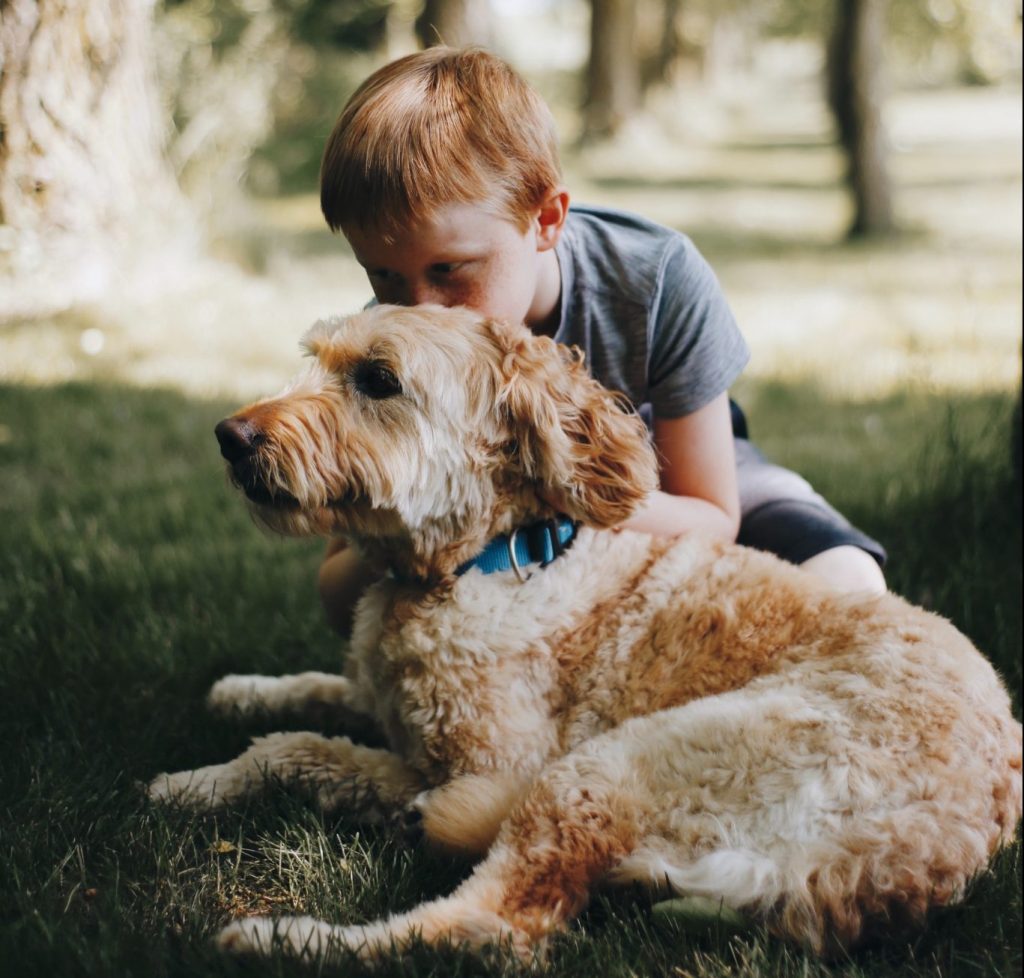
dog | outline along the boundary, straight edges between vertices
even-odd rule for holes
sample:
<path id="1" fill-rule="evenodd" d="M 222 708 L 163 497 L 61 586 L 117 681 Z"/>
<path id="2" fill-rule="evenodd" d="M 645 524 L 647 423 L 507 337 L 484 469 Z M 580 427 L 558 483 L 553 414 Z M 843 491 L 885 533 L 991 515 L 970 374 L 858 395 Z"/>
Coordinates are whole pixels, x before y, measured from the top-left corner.
<path id="1" fill-rule="evenodd" d="M 273 944 L 296 956 L 384 956 L 412 942 L 505 943 L 528 958 L 584 908 L 598 884 L 642 884 L 653 891 L 712 898 L 821 955 L 852 947 L 875 927 L 922 920 L 930 907 L 955 901 L 998 849 L 1013 839 L 1021 812 L 1021 731 L 1003 684 L 986 659 L 950 623 L 894 596 L 843 595 L 771 555 L 686 534 L 672 541 L 616 529 L 657 485 L 657 467 L 644 424 L 629 406 L 588 377 L 579 352 L 464 309 L 378 307 L 315 325 L 303 340 L 312 362 L 290 387 L 223 420 L 216 430 L 230 473 L 261 525 L 288 534 L 344 535 L 382 576 L 360 600 L 343 675 L 307 673 L 289 677 L 229 676 L 213 685 L 209 703 L 222 711 L 325 714 L 376 728 L 386 749 L 306 732 L 272 733 L 226 764 L 157 777 L 150 795 L 208 811 L 254 793 L 268 777 L 304 783 L 325 808 L 418 823 L 429 843 L 482 858 L 452 895 L 367 925 L 338 926 L 306 917 L 242 918 L 221 931 L 219 945 L 232 952 L 267 954 Z"/>

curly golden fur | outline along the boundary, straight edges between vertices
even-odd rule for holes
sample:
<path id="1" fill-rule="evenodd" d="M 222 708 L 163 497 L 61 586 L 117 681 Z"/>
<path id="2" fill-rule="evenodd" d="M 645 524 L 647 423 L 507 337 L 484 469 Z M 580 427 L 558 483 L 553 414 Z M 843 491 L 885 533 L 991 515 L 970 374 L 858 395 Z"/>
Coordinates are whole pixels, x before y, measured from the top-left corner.
<path id="1" fill-rule="evenodd" d="M 656 483 L 656 464 L 640 419 L 587 376 L 577 353 L 464 310 L 379 308 L 315 326 L 305 341 L 313 359 L 305 375 L 281 395 L 246 408 L 218 427 L 231 472 L 261 523 L 285 533 L 344 534 L 386 575 L 362 599 L 343 675 L 229 676 L 214 685 L 209 701 L 215 709 L 332 713 L 374 724 L 387 750 L 309 733 L 272 734 L 229 763 L 155 778 L 150 794 L 211 810 L 258 789 L 268 774 L 307 783 L 324 806 L 354 808 L 368 818 L 415 811 L 433 843 L 484 857 L 453 895 L 376 923 L 346 927 L 306 918 L 249 918 L 230 924 L 219 938 L 227 950 L 266 953 L 273 939 L 295 955 L 382 955 L 414 938 L 483 944 L 504 940 L 527 956 L 583 908 L 597 883 L 641 883 L 654 889 L 711 897 L 761 920 L 776 933 L 823 953 L 854 945 L 871 923 L 922 918 L 929 907 L 953 901 L 1015 831 L 1021 812 L 1021 734 L 1004 687 L 991 666 L 951 624 L 892 595 L 861 597 L 833 593 L 810 575 L 763 553 L 686 537 L 673 542 L 606 529 L 625 519 Z M 584 525 L 570 551 L 523 582 L 511 573 L 454 572 L 496 535 L 549 515 L 552 497 Z"/>

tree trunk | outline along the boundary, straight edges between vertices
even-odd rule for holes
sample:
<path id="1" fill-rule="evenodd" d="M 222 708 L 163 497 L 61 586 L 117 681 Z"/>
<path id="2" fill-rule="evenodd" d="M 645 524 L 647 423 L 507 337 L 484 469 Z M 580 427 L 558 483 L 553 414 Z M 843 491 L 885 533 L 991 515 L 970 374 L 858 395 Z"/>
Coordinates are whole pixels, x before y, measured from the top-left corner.
<path id="1" fill-rule="evenodd" d="M 164 156 L 160 105 L 151 73 L 150 4 L 140 0 L 0 0 L 0 289 L 7 293 L 0 316 L 26 316 L 50 311 L 100 297 L 123 283 L 142 255 L 195 244 L 194 224 Z"/>
<path id="2" fill-rule="evenodd" d="M 895 229 L 890 180 L 887 163 L 888 145 L 882 116 L 883 0 L 836 0 L 834 26 L 828 49 L 828 96 L 848 162 L 847 180 L 854 198 L 855 216 L 849 232 L 851 236 L 883 234 Z"/>
<path id="3" fill-rule="evenodd" d="M 677 64 L 683 52 L 683 45 L 679 30 L 678 22 L 683 0 L 660 0 L 656 3 L 648 1 L 636 4 L 639 17 L 637 31 L 639 43 L 635 44 L 638 54 L 641 88 L 642 95 L 654 86 L 670 84 Z"/>
<path id="4" fill-rule="evenodd" d="M 422 11 L 415 21 L 416 34 L 424 47 L 439 45 L 458 47 L 469 45 L 489 45 L 492 40 L 491 26 L 486 4 L 469 0 L 425 0 Z"/>
<path id="5" fill-rule="evenodd" d="M 633 0 L 591 0 L 590 54 L 586 72 L 582 137 L 584 141 L 612 137 L 639 109 L 641 84 L 639 63 L 634 49 L 635 11 Z"/>
<path id="6" fill-rule="evenodd" d="M 1020 513 L 1022 498 L 1022 458 L 1022 451 L 1024 447 L 1022 443 L 1022 388 L 1019 387 L 1012 420 L 1011 437 L 1011 452 L 1014 486 L 1016 498 L 1016 511 Z"/>

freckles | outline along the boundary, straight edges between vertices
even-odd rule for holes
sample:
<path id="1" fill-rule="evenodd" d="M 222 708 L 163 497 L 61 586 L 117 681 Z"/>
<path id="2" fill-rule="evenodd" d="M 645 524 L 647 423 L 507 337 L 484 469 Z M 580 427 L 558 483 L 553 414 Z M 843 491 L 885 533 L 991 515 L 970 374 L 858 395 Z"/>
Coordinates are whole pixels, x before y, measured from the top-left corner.
<path id="1" fill-rule="evenodd" d="M 501 279 L 492 275 L 486 275 L 454 283 L 445 291 L 443 304 L 450 307 L 457 306 L 465 306 L 485 314 L 491 314 L 489 307 L 493 302 L 494 297 L 499 293 Z"/>
<path id="2" fill-rule="evenodd" d="M 488 287 L 488 283 L 474 282 L 464 286 L 457 292 L 455 297 L 457 305 L 462 305 L 477 309 L 480 302 L 485 301 L 493 295 L 494 290 Z"/>

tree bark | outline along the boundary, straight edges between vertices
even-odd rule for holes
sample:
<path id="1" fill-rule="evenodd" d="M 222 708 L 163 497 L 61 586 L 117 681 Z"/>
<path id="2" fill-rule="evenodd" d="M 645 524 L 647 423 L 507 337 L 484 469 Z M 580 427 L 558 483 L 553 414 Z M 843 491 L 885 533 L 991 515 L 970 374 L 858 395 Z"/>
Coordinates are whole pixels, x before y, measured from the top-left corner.
<path id="1" fill-rule="evenodd" d="M 126 265 L 150 250 L 195 244 L 195 225 L 163 154 L 164 128 L 151 67 L 151 5 L 143 0 L 0 0 L 0 287 L 9 293 L 0 317 L 38 314 L 99 297 L 125 280 Z"/>
<path id="2" fill-rule="evenodd" d="M 640 67 L 634 48 L 635 10 L 633 0 L 591 0 L 590 52 L 585 79 L 582 140 L 586 141 L 611 137 L 639 110 L 641 86 Z"/>
<path id="3" fill-rule="evenodd" d="M 829 102 L 835 117 L 841 143 L 847 155 L 847 181 L 854 199 L 855 215 L 849 231 L 850 236 L 885 234 L 894 230 L 895 224 L 888 164 L 888 146 L 882 111 L 883 13 L 883 0 L 836 0 L 833 31 L 828 47 L 827 73 Z"/>

